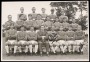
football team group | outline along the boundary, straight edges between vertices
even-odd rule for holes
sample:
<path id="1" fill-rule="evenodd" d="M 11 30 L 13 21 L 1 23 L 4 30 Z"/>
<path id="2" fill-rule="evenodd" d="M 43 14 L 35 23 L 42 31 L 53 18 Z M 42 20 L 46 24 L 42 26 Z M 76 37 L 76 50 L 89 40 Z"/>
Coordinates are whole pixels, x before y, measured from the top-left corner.
<path id="1" fill-rule="evenodd" d="M 21 13 L 19 15 L 18 13 L 18 18 L 16 22 L 12 21 L 12 15 L 8 15 L 8 20 L 3 26 L 3 31 L 5 38 L 5 44 L 6 54 L 9 55 L 12 53 L 15 55 L 21 55 L 22 53 L 33 55 L 37 55 L 37 52 L 41 57 L 43 54 L 45 49 L 46 52 L 45 52 L 48 57 L 51 53 L 52 52 L 53 54 L 57 54 L 58 49 L 60 54 L 65 54 L 69 53 L 71 54 L 76 53 L 76 52 L 81 54 L 82 52 L 83 54 L 83 47 L 85 40 L 85 34 L 82 30 L 82 27 L 78 24 L 77 24 L 75 19 L 74 18 L 70 19 L 71 21 L 71 23 L 68 23 L 69 18 L 66 16 L 64 11 L 62 9 L 61 16 L 57 17 L 54 13 L 55 10 L 53 9 L 51 9 L 51 14 L 49 15 L 45 14 L 45 8 L 41 8 L 42 14 L 37 14 L 35 13 L 36 9 L 35 7 L 32 7 L 32 13 L 30 14 L 28 14 L 28 20 L 26 14 L 24 14 L 24 9 L 22 6 L 20 9 Z"/>

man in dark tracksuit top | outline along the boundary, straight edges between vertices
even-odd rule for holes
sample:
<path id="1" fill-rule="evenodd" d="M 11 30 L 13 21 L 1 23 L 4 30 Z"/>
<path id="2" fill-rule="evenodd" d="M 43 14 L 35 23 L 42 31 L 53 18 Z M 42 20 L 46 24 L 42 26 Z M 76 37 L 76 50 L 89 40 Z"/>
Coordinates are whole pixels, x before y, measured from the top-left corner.
<path id="1" fill-rule="evenodd" d="M 39 30 L 37 34 L 38 36 L 38 40 L 39 46 L 38 44 L 40 53 L 41 57 L 42 55 L 43 49 L 42 51 L 43 44 L 46 48 L 47 56 L 49 53 L 49 48 L 48 35 L 46 30 L 45 32 L 45 27 L 43 26 L 41 26 L 40 32 Z"/>

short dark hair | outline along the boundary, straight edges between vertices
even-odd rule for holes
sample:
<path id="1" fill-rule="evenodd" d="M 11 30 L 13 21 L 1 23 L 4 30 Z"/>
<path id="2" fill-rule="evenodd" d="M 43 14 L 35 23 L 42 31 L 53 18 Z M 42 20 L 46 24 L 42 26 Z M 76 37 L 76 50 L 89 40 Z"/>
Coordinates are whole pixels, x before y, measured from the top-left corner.
<path id="1" fill-rule="evenodd" d="M 28 13 L 28 17 L 33 15 L 29 14 Z"/>
<path id="2" fill-rule="evenodd" d="M 8 15 L 8 17 L 11 16 L 12 18 L 12 15 Z"/>

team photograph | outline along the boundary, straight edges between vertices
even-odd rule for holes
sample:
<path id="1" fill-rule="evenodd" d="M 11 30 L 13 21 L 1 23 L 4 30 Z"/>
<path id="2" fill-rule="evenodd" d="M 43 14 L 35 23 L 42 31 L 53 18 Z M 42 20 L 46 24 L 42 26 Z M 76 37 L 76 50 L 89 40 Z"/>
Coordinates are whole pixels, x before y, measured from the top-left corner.
<path id="1" fill-rule="evenodd" d="M 12 2 L 8 1 L 6 2 L 2 2 L 1 22 L 1 59 L 4 61 L 42 61 L 63 61 L 89 61 L 89 2 L 87 1 L 34 1 L 22 2 L 18 1 Z"/>

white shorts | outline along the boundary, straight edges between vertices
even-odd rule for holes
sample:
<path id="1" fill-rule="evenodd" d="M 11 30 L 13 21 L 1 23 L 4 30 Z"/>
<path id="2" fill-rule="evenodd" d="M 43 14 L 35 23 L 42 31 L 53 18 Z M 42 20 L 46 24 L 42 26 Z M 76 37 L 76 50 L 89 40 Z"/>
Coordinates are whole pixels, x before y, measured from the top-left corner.
<path id="1" fill-rule="evenodd" d="M 7 42 L 11 43 L 9 44 L 13 44 L 17 41 L 15 40 L 8 40 Z"/>
<path id="2" fill-rule="evenodd" d="M 85 43 L 84 42 L 84 40 L 75 40 L 77 46 L 78 45 Z"/>
<path id="3" fill-rule="evenodd" d="M 26 44 L 27 41 L 23 40 L 18 41 L 22 44 Z"/>
<path id="4" fill-rule="evenodd" d="M 17 33 L 19 32 L 21 31 L 17 31 Z"/>
<path id="5" fill-rule="evenodd" d="M 54 41 L 53 44 L 53 45 L 58 46 L 59 45 L 58 42 Z"/>
<path id="6" fill-rule="evenodd" d="M 58 42 L 54 41 L 55 42 L 51 41 L 49 43 L 50 46 L 58 46 L 59 45 Z"/>
<path id="7" fill-rule="evenodd" d="M 66 45 L 66 41 L 64 40 L 61 40 L 57 41 L 59 45 Z"/>
<path id="8" fill-rule="evenodd" d="M 30 40 L 32 41 L 28 41 L 28 43 L 33 45 L 34 44 L 38 44 L 38 42 L 34 40 Z"/>
<path id="9" fill-rule="evenodd" d="M 40 31 L 38 30 L 36 30 L 36 33 Z"/>
<path id="10" fill-rule="evenodd" d="M 68 40 L 67 43 L 69 45 L 73 45 L 75 41 L 73 40 Z"/>
<path id="11" fill-rule="evenodd" d="M 31 31 L 26 31 L 27 33 Z"/>

